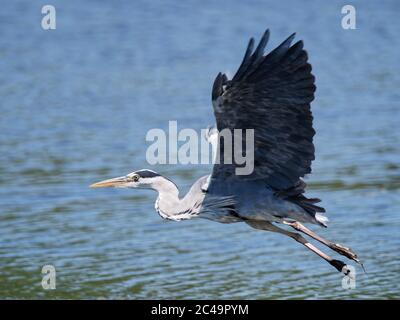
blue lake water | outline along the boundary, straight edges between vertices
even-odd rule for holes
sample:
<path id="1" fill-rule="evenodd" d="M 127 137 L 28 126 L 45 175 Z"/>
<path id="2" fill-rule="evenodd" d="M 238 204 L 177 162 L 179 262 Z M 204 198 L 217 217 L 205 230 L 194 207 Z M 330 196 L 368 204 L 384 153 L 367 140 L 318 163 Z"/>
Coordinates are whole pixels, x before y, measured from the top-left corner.
<path id="1" fill-rule="evenodd" d="M 57 11 L 57 30 L 46 31 L 41 28 L 41 1 L 10 1 L 2 3 L 0 17 L 0 298 L 77 298 L 179 299 L 183 298 L 304 299 L 373 299 L 400 298 L 400 118 L 399 1 L 351 1 L 357 11 L 357 30 L 344 30 L 341 26 L 343 1 L 256 1 L 249 3 L 242 1 L 120 1 L 116 2 L 51 0 Z M 316 155 L 307 195 L 321 198 L 331 222 L 326 230 L 311 226 L 323 236 L 354 248 L 366 265 L 367 275 L 356 266 L 356 289 L 344 290 L 341 285 L 342 277 L 328 264 L 289 238 L 251 229 L 245 224 L 224 225 L 198 219 L 179 223 L 163 221 L 154 211 L 155 194 L 149 191 L 88 189 L 90 183 L 148 167 L 170 177 L 185 191 L 199 177 L 212 171 L 210 165 L 160 165 L 152 167 L 147 164 L 145 135 L 150 128 L 168 129 L 168 120 L 177 120 L 179 128 L 205 128 L 214 122 L 210 99 L 212 82 L 219 71 L 233 74 L 241 61 L 249 36 L 259 37 L 267 26 L 271 29 L 270 50 L 294 31 L 305 43 L 317 84 L 316 98 L 312 105 L 314 117 Z M 57 273 L 57 289 L 50 291 L 42 290 L 40 269 L 47 264 L 55 265 Z"/>

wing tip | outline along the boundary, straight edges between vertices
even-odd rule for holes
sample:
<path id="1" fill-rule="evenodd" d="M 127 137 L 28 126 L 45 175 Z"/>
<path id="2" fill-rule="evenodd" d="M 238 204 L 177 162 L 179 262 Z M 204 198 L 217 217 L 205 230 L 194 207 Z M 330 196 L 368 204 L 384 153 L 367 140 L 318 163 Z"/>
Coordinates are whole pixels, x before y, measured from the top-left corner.
<path id="1" fill-rule="evenodd" d="M 283 42 L 281 45 L 290 47 L 290 46 L 296 35 L 296 32 L 293 33 L 284 41 Z"/>
<path id="2" fill-rule="evenodd" d="M 213 84 L 212 91 L 212 99 L 213 101 L 217 99 L 218 97 L 222 95 L 223 91 L 223 85 L 225 85 L 228 79 L 226 75 L 220 72 L 219 72 L 216 77 Z"/>

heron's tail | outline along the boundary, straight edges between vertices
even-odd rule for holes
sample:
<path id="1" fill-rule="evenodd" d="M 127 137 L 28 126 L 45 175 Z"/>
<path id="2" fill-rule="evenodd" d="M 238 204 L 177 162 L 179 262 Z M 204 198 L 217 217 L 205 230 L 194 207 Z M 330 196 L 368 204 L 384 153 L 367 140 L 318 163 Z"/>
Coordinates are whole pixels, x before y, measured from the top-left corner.
<path id="1" fill-rule="evenodd" d="M 287 189 L 278 191 L 275 194 L 278 196 L 299 206 L 308 213 L 315 219 L 317 223 L 324 227 L 327 227 L 326 223 L 328 220 L 328 218 L 320 213 L 326 212 L 324 208 L 314 204 L 322 201 L 317 198 L 308 198 L 303 195 L 306 187 L 306 183 L 301 179 L 299 179 L 298 183 L 291 187 Z"/>

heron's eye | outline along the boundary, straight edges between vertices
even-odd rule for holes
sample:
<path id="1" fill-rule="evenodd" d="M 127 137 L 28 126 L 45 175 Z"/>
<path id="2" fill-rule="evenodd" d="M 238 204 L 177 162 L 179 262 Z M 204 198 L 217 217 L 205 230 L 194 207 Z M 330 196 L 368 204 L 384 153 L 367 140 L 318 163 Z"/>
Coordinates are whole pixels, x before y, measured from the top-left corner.
<path id="1" fill-rule="evenodd" d="M 135 183 L 136 182 L 139 180 L 139 176 L 137 175 L 135 175 L 131 177 L 131 181 L 132 179 Z"/>

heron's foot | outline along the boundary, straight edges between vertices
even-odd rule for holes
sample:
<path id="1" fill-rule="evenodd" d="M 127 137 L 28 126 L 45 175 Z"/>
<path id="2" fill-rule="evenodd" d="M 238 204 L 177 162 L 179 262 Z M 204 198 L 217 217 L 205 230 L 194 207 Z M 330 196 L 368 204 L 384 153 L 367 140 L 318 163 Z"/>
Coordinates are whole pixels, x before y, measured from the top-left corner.
<path id="1" fill-rule="evenodd" d="M 334 250 L 340 254 L 356 262 L 361 265 L 362 265 L 361 261 L 360 261 L 355 253 L 349 248 L 339 244 L 335 243 L 332 248 Z"/>
<path id="2" fill-rule="evenodd" d="M 340 272 L 347 276 L 352 277 L 351 270 L 345 263 L 339 260 L 336 260 L 334 259 L 329 263 L 333 266 Z"/>

